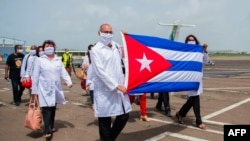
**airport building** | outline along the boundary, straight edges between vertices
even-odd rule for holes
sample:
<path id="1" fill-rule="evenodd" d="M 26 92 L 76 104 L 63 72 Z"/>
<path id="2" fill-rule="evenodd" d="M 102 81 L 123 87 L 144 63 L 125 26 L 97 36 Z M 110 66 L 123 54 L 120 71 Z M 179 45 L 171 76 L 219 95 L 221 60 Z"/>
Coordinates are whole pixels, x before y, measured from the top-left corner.
<path id="1" fill-rule="evenodd" d="M 21 40 L 13 38 L 4 37 L 0 37 L 0 61 L 6 61 L 8 56 L 8 55 L 14 52 L 14 46 L 18 44 L 22 45 L 23 47 L 23 53 L 25 54 L 29 53 L 31 45 L 25 45 L 26 41 Z M 72 53 L 73 59 L 82 59 L 82 61 L 84 57 L 87 53 L 87 51 L 81 51 L 75 50 L 71 51 L 70 49 L 70 53 Z M 61 57 L 62 55 L 65 51 L 63 50 L 56 50 L 56 52 L 54 52 L 58 55 L 57 56 Z"/>

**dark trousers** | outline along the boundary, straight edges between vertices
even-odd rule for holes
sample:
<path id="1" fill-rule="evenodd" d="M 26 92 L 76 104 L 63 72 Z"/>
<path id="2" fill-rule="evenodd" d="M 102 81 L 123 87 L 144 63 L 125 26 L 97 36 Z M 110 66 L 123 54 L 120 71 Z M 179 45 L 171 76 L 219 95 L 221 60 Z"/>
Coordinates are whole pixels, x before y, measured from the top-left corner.
<path id="1" fill-rule="evenodd" d="M 170 107 L 169 98 L 169 93 L 167 92 L 159 92 L 158 99 L 158 103 L 157 101 L 156 108 L 158 109 L 162 109 L 162 102 L 164 106 L 164 108 L 166 113 L 171 111 Z"/>
<path id="2" fill-rule="evenodd" d="M 94 103 L 94 91 L 92 90 L 89 91 L 91 102 L 93 105 Z"/>
<path id="3" fill-rule="evenodd" d="M 150 98 L 153 99 L 154 99 L 154 93 L 152 91 L 150 94 Z"/>
<path id="4" fill-rule="evenodd" d="M 22 86 L 20 80 L 21 79 L 11 79 L 12 88 L 13 92 L 13 100 L 15 104 L 20 104 L 21 103 L 21 99 L 23 92 L 25 88 L 23 87 Z"/>
<path id="5" fill-rule="evenodd" d="M 44 133 L 47 134 L 52 133 L 52 129 L 54 128 L 54 122 L 55 118 L 56 106 L 52 107 L 42 107 L 42 111 L 44 126 Z"/>
<path id="6" fill-rule="evenodd" d="M 71 67 L 70 66 L 66 66 L 65 68 L 69 75 L 70 77 L 71 75 Z"/>
<path id="7" fill-rule="evenodd" d="M 99 128 L 99 133 L 101 141 L 115 141 L 118 136 L 125 126 L 129 118 L 129 113 L 121 115 L 117 116 L 116 117 L 114 122 L 111 127 L 111 117 L 100 117 L 98 118 Z"/>
<path id="8" fill-rule="evenodd" d="M 200 99 L 198 94 L 197 96 L 193 96 L 189 97 L 185 104 L 182 107 L 179 112 L 179 114 L 181 117 L 185 117 L 188 112 L 191 108 L 192 106 L 193 108 L 193 109 L 196 119 L 196 124 L 199 125 L 202 123 L 200 112 Z"/>

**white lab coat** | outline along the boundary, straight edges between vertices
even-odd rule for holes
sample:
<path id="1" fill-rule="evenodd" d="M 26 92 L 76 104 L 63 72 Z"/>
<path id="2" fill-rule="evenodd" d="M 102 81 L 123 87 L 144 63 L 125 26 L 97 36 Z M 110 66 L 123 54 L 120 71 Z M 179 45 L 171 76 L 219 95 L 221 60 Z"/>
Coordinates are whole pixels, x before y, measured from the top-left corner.
<path id="1" fill-rule="evenodd" d="M 95 85 L 94 86 L 94 102 L 95 104 L 94 109 L 95 113 L 95 117 L 106 117 L 115 116 L 127 113 L 131 111 L 132 109 L 128 95 L 129 94 L 123 95 L 123 93 L 122 92 L 117 90 L 116 87 L 119 85 L 124 85 L 124 76 L 122 72 L 121 59 L 121 57 L 117 48 L 116 42 L 112 42 L 112 46 L 111 48 L 104 45 L 100 42 L 96 42 L 98 43 L 92 48 L 91 53 L 91 63 L 93 71 L 93 80 Z"/>
<path id="2" fill-rule="evenodd" d="M 21 72 L 20 74 L 21 78 L 26 77 L 31 77 L 33 70 L 34 66 L 34 62 L 37 57 L 38 56 L 34 55 L 26 54 L 23 60 L 23 62 L 21 68 Z M 25 69 L 26 66 L 26 71 Z M 27 63 L 27 67 L 26 65 Z"/>
<path id="3" fill-rule="evenodd" d="M 88 69 L 87 73 L 86 86 L 89 85 L 90 86 L 90 90 L 94 90 L 94 85 L 93 81 L 94 77 L 93 76 L 93 71 L 92 66 L 90 63 Z"/>
<path id="4" fill-rule="evenodd" d="M 68 86 L 73 84 L 72 83 L 71 79 L 64 66 L 60 58 L 55 55 L 54 59 L 50 60 L 48 58 L 46 55 L 40 56 L 42 57 L 37 58 L 34 67 L 34 69 L 32 77 L 32 94 L 38 94 L 39 98 L 40 107 L 50 107 L 55 106 L 56 102 L 58 104 L 64 104 L 66 103 L 63 91 L 61 85 L 61 77 L 63 78 Z"/>
<path id="5" fill-rule="evenodd" d="M 197 91 L 196 90 L 190 91 L 187 92 L 189 98 L 191 96 L 196 96 L 202 94 L 203 92 L 203 83 L 202 78 L 201 76 L 200 83 L 199 87 Z M 203 64 L 206 64 L 207 63 L 209 59 L 208 58 L 208 54 L 207 53 L 203 53 Z M 203 75 L 203 72 L 202 73 Z"/>
<path id="6" fill-rule="evenodd" d="M 88 65 L 89 67 L 89 59 L 87 54 L 84 58 L 82 65 L 82 68 L 85 69 L 87 68 L 84 68 L 84 65 Z M 87 70 L 86 69 L 86 71 L 87 71 Z"/>

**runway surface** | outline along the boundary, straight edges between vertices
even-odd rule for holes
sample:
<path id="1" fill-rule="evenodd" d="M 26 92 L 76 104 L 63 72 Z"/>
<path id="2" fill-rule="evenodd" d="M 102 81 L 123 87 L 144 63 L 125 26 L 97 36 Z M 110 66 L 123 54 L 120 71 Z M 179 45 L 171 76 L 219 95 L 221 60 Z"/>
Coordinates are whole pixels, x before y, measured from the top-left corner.
<path id="1" fill-rule="evenodd" d="M 149 94 L 147 100 L 147 112 L 152 121 L 148 122 L 139 121 L 140 112 L 139 106 L 133 103 L 133 110 L 130 114 L 130 118 L 126 126 L 116 141 L 166 141 L 182 141 L 186 140 L 195 141 L 204 141 L 208 140 L 215 141 L 223 141 L 223 126 L 229 124 L 250 124 L 250 114 L 249 110 L 250 104 L 250 57 L 243 60 L 212 60 L 215 62 L 215 66 L 205 66 L 203 83 L 204 87 L 204 92 L 201 96 L 201 113 L 204 124 L 207 126 L 207 130 L 201 130 L 195 126 L 195 119 L 192 109 L 184 119 L 185 124 L 178 124 L 176 119 L 175 114 L 186 101 L 186 96 L 185 92 L 178 92 L 170 96 L 170 104 L 173 117 L 171 118 L 165 116 L 163 112 L 160 112 L 155 109 L 158 94 L 155 94 L 155 99 L 151 99 Z M 87 141 L 99 141 L 98 127 L 97 120 L 94 116 L 90 106 L 90 99 L 80 87 L 80 81 L 73 74 L 72 79 L 74 83 L 74 87 L 70 89 L 63 87 L 67 101 L 68 101 L 66 105 L 58 105 L 56 116 L 55 126 L 58 130 L 54 135 L 52 140 L 57 141 L 78 141 L 82 140 Z M 28 129 L 23 126 L 25 114 L 29 98 L 27 90 L 23 96 L 23 101 L 19 107 L 12 105 L 12 93 L 10 83 L 3 79 L 4 75 L 4 64 L 0 62 L 0 141 L 40 141 L 45 140 L 41 132 L 35 132 Z"/>

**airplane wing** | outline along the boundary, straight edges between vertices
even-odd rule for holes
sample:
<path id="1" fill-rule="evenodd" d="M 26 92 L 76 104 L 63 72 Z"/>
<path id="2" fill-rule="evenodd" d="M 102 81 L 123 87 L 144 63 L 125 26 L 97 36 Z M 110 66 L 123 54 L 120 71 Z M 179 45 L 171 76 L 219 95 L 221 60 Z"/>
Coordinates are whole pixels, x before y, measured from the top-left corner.
<path id="1" fill-rule="evenodd" d="M 188 27 L 195 27 L 196 25 L 182 24 L 175 23 L 175 24 L 161 23 L 159 23 L 159 25 L 168 26 L 175 26 Z"/>
<path id="2" fill-rule="evenodd" d="M 172 26 L 177 25 L 179 24 L 174 24 L 162 23 L 157 23 L 160 25 L 167 26 Z"/>
<path id="3" fill-rule="evenodd" d="M 179 26 L 186 27 L 195 27 L 197 25 L 193 25 L 183 24 L 179 24 Z"/>

